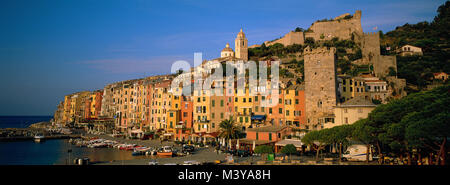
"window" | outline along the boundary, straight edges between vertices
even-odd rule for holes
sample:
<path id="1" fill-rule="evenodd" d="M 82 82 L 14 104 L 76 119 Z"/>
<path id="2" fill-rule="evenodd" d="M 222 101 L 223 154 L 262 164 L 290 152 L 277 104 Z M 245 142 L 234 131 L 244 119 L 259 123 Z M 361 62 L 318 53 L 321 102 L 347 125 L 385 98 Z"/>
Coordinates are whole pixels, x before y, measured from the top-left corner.
<path id="1" fill-rule="evenodd" d="M 289 116 L 289 110 L 286 110 L 286 116 Z"/>
<path id="2" fill-rule="evenodd" d="M 224 112 L 220 113 L 220 118 L 223 119 L 224 117 L 224 113 L 222 113 Z"/>
<path id="3" fill-rule="evenodd" d="M 269 108 L 269 114 L 272 114 L 272 108 Z"/>
<path id="4" fill-rule="evenodd" d="M 212 107 L 216 106 L 215 105 L 215 100 L 212 100 Z"/>
<path id="5" fill-rule="evenodd" d="M 220 106 L 223 107 L 224 105 L 224 100 L 221 100 L 220 102 Z"/>
<path id="6" fill-rule="evenodd" d="M 283 112 L 282 108 L 279 108 L 279 114 L 282 114 Z"/>
<path id="7" fill-rule="evenodd" d="M 211 116 L 212 119 L 216 118 L 215 117 L 215 113 L 212 113 Z"/>
<path id="8" fill-rule="evenodd" d="M 348 118 L 346 116 L 344 119 L 344 123 L 347 124 L 348 124 Z"/>
<path id="9" fill-rule="evenodd" d="M 258 96 L 255 96 L 255 102 L 258 102 Z"/>
<path id="10" fill-rule="evenodd" d="M 256 140 L 260 139 L 259 138 L 259 135 L 257 131 L 256 133 Z"/>
<path id="11" fill-rule="evenodd" d="M 272 133 L 269 133 L 269 141 L 272 141 Z"/>
<path id="12" fill-rule="evenodd" d="M 299 103 L 299 99 L 295 99 L 295 104 L 298 105 Z"/>

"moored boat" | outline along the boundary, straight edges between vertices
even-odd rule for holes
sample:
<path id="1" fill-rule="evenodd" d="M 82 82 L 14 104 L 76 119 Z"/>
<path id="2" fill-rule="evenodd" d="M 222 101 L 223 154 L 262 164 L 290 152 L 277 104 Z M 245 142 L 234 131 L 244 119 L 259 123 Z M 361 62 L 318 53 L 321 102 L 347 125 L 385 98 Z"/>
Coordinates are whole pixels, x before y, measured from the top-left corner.
<path id="1" fill-rule="evenodd" d="M 45 138 L 43 134 L 36 134 L 34 137 L 34 141 L 36 142 L 40 142 L 44 140 L 44 138 Z"/>
<path id="2" fill-rule="evenodd" d="M 172 147 L 168 146 L 165 146 L 163 147 L 159 150 L 157 151 L 157 155 L 162 156 L 171 156 L 173 155 L 173 151 Z"/>

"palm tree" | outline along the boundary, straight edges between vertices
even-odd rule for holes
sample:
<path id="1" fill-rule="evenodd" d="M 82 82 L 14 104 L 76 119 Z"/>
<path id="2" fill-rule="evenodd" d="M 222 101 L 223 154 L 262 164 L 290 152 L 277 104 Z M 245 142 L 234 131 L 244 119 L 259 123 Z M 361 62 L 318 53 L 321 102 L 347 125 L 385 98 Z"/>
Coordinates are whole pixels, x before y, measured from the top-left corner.
<path id="1" fill-rule="evenodd" d="M 232 117 L 228 118 L 230 119 L 223 120 L 219 125 L 220 131 L 219 137 L 223 138 L 227 139 L 226 140 L 239 138 L 240 132 L 241 134 L 240 128 L 235 125 Z"/>

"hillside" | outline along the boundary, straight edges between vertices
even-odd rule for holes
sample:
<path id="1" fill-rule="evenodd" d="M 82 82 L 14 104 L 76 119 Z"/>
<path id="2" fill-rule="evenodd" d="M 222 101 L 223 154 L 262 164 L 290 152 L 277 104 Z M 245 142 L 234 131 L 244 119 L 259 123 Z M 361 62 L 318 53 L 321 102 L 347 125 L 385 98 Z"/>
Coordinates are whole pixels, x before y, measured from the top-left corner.
<path id="1" fill-rule="evenodd" d="M 386 51 L 386 47 L 397 48 L 406 44 L 417 46 L 422 48 L 423 52 L 423 56 L 403 57 L 397 55 L 398 77 L 401 78 L 405 78 L 409 84 L 417 85 L 419 90 L 431 83 L 432 73 L 444 71 L 442 72 L 450 73 L 450 55 L 449 51 L 450 47 L 449 41 L 450 19 L 450 1 L 447 1 L 445 4 L 440 6 L 437 10 L 438 14 L 432 22 L 420 22 L 416 24 L 407 24 L 398 27 L 394 30 L 381 35 L 381 50 L 383 54 L 394 54 L 393 49 Z"/>

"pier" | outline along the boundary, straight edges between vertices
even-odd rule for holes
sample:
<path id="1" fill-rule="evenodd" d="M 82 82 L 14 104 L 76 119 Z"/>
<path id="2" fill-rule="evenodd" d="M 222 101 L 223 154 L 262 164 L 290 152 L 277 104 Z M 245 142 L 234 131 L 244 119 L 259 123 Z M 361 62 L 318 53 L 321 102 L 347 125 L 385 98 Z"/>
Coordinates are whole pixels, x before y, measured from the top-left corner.
<path id="1" fill-rule="evenodd" d="M 44 138 L 44 140 L 53 139 L 61 139 L 80 138 L 82 134 L 66 134 L 50 132 L 50 131 L 44 129 L 26 128 L 3 128 L 5 129 L 0 129 L 0 142 L 5 141 L 14 141 L 29 140 L 33 140 L 35 135 L 39 133 L 43 134 Z"/>

